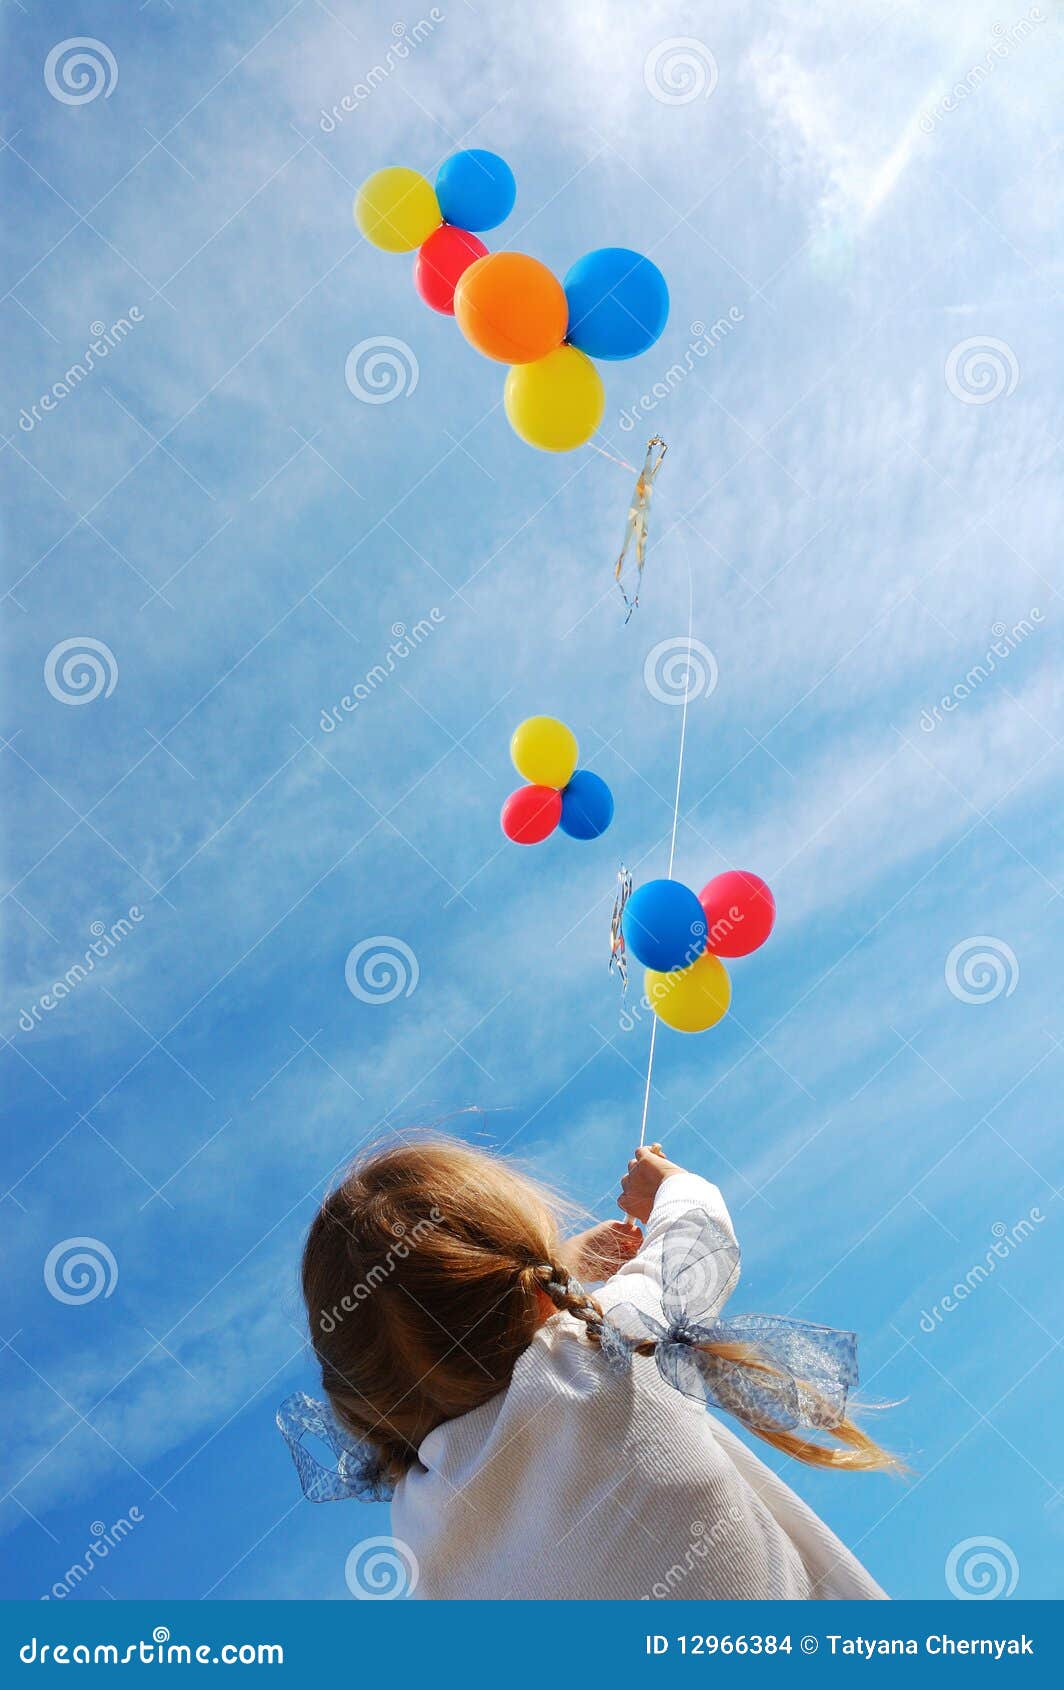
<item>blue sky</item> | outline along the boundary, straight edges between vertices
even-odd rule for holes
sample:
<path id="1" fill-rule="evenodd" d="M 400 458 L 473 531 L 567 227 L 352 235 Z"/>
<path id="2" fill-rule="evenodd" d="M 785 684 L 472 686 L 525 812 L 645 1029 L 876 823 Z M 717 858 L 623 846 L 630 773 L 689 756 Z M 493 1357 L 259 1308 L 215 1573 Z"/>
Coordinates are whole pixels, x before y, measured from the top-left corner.
<path id="1" fill-rule="evenodd" d="M 300 1243 L 321 1189 L 367 1136 L 448 1116 L 479 1141 L 503 1145 L 603 1215 L 637 1134 L 648 1029 L 624 1030 L 603 958 L 618 857 L 642 879 L 665 871 L 680 712 L 646 684 L 648 654 L 685 635 L 690 581 L 695 635 L 713 654 L 718 684 L 692 700 L 675 872 L 695 888 L 728 865 L 756 869 L 776 890 L 780 921 L 768 949 L 734 967 L 734 1012 L 711 1035 L 658 1040 L 650 1125 L 672 1155 L 723 1185 L 745 1250 L 737 1308 L 790 1312 L 859 1330 L 867 1396 L 897 1403 L 877 1426 L 917 1470 L 912 1483 L 787 1473 L 895 1596 L 944 1595 L 946 1557 L 969 1538 L 1006 1544 L 1022 1596 L 1059 1595 L 1064 1473 L 1050 1428 L 1064 1368 L 1060 1346 L 1060 617 L 1059 209 L 1054 191 L 1057 21 L 1045 7 L 754 4 L 684 9 L 453 4 L 405 17 L 409 52 L 389 61 L 393 12 L 343 3 L 7 7 L 5 339 L 5 784 L 3 1310 L 5 1592 L 38 1597 L 132 1508 L 143 1518 L 72 1597 L 348 1597 L 343 1562 L 356 1540 L 387 1529 L 384 1510 L 302 1505 L 272 1414 L 288 1390 L 311 1385 L 296 1282 Z M 590 246 L 626 244 L 654 257 L 673 295 L 666 336 L 639 361 L 607 368 L 602 451 L 632 463 L 653 431 L 667 437 L 641 607 L 626 628 L 611 576 L 632 477 L 599 451 L 542 457 L 513 437 L 501 412 L 502 375 L 415 298 L 406 261 L 365 247 L 350 221 L 354 187 L 385 161 L 432 171 L 459 143 L 499 150 L 516 171 L 518 205 L 488 244 L 530 251 L 561 273 Z M 513 725 L 541 711 L 564 717 L 616 794 L 617 821 L 600 843 L 508 848 L 498 830 Z M 411 995 L 364 1003 L 344 983 L 348 951 L 377 934 L 403 941 L 418 962 Z M 57 1244 L 89 1237 L 118 1264 L 110 1294 L 69 1305 L 48 1292 L 44 1265 Z M 404 343 L 405 393 L 368 405 L 344 383 L 351 348 L 386 336 Z M 49 50 L 77 35 L 104 42 L 99 97 L 68 104 L 45 84 Z M 327 712 L 421 620 L 432 630 L 331 734 Z M 99 641 L 100 696 L 67 703 L 57 646 Z M 100 333 L 126 319 L 106 357 L 36 421 L 32 410 Z M 124 917 L 90 975 L 50 1011 L 31 1007 Z M 622 421 L 676 365 L 686 372 L 632 429 Z M 332 129 L 321 118 L 377 67 L 386 70 Z M 942 1298 L 976 1269 L 971 1293 L 941 1313 Z M 991 954 L 990 972 L 958 973 L 973 950 Z"/>

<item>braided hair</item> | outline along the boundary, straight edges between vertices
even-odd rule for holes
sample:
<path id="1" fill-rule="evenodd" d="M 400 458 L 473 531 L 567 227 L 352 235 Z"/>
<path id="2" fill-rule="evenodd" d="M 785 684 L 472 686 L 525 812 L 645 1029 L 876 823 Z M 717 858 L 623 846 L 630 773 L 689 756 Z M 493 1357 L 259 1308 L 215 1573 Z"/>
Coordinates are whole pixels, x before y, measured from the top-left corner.
<path id="1" fill-rule="evenodd" d="M 505 1390 L 543 1320 L 543 1300 L 582 1323 L 588 1342 L 600 1347 L 606 1318 L 600 1305 L 560 1261 L 562 1200 L 502 1160 L 451 1139 L 405 1142 L 368 1153 L 324 1201 L 309 1230 L 303 1257 L 302 1282 L 313 1344 L 331 1409 L 342 1426 L 377 1452 L 382 1482 L 394 1483 L 417 1462 L 419 1445 L 434 1428 L 479 1406 Z M 831 1434 L 843 1448 L 831 1448 L 790 1433 L 748 1428 L 775 1446 L 810 1464 L 850 1468 L 894 1466 L 892 1459 L 848 1420 Z M 766 1360 L 751 1345 L 706 1343 L 698 1346 L 734 1367 L 766 1370 Z M 652 1356 L 657 1344 L 650 1338 L 631 1347 L 635 1355 Z"/>
<path id="2" fill-rule="evenodd" d="M 589 1340 L 596 1344 L 601 1342 L 604 1314 L 596 1299 L 590 1295 L 579 1281 L 561 1263 L 536 1264 L 531 1270 L 531 1278 L 536 1287 L 544 1292 L 556 1309 L 571 1315 L 583 1323 Z"/>

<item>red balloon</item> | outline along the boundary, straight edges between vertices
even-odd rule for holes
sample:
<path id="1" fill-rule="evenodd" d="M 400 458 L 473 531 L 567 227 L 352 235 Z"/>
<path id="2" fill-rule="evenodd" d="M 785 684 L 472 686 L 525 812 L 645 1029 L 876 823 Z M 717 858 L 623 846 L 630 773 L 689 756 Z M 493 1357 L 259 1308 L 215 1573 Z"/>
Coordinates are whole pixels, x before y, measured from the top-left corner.
<path id="1" fill-rule="evenodd" d="M 478 259 L 488 254 L 488 248 L 473 233 L 444 223 L 420 247 L 414 269 L 414 279 L 416 290 L 425 303 L 438 312 L 453 315 L 455 287 L 465 270 Z"/>
<path id="2" fill-rule="evenodd" d="M 776 908 L 772 893 L 765 881 L 752 872 L 732 870 L 718 875 L 703 888 L 699 896 L 707 924 L 707 951 L 721 957 L 734 958 L 748 955 L 761 946 L 770 935 L 775 921 Z"/>
<path id="3" fill-rule="evenodd" d="M 503 805 L 500 818 L 503 831 L 510 840 L 519 844 L 529 845 L 540 842 L 549 836 L 557 826 L 562 812 L 562 795 L 559 790 L 541 785 L 526 785 L 514 792 Z"/>

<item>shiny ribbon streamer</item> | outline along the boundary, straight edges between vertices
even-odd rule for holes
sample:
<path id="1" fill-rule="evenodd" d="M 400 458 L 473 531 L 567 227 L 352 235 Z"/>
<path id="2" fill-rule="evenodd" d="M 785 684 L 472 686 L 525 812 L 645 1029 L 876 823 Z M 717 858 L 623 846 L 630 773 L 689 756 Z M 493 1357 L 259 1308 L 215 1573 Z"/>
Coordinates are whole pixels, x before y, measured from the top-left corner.
<path id="1" fill-rule="evenodd" d="M 617 873 L 618 887 L 611 916 L 609 973 L 613 974 L 615 966 L 622 981 L 623 994 L 627 993 L 628 979 L 627 954 L 622 927 L 622 915 L 633 888 L 632 874 L 622 862 Z"/>
<path id="2" fill-rule="evenodd" d="M 609 1310 L 601 1336 L 602 1351 L 613 1364 L 627 1364 L 637 1344 L 653 1341 L 655 1362 L 663 1379 L 684 1395 L 723 1410 L 761 1430 L 833 1430 L 845 1419 L 848 1393 L 858 1382 L 855 1334 L 778 1316 L 746 1315 L 723 1320 L 719 1314 L 739 1280 L 740 1250 L 725 1229 L 710 1217 L 695 1210 L 665 1233 L 662 1259 L 662 1323 L 628 1303 Z M 760 1366 L 745 1365 L 698 1350 L 699 1344 L 740 1344 L 753 1351 Z"/>
<path id="3" fill-rule="evenodd" d="M 652 437 L 648 443 L 643 467 L 638 476 L 630 505 L 623 544 L 615 565 L 615 578 L 627 609 L 626 626 L 638 605 L 646 554 L 650 505 L 654 481 L 668 449 L 666 443 L 659 437 Z M 636 582 L 634 596 L 630 599 L 621 579 L 629 546 L 634 542 L 636 557 Z M 661 447 L 655 461 L 654 447 Z"/>
<path id="4" fill-rule="evenodd" d="M 341 1427 L 329 1405 L 299 1390 L 286 1399 L 277 1410 L 276 1423 L 290 1450 L 304 1497 L 315 1503 L 349 1499 L 380 1501 L 390 1500 L 393 1486 L 382 1470 L 379 1456 L 369 1445 L 354 1438 Z M 303 1445 L 303 1438 L 309 1434 L 327 1444 L 336 1458 L 336 1467 L 326 1467 Z"/>

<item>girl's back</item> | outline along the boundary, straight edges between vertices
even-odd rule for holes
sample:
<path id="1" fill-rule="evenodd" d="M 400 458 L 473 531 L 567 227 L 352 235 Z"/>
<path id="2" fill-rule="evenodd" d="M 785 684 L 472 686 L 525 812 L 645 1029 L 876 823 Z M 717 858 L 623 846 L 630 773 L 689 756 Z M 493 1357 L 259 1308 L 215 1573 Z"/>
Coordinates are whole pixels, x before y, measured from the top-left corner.
<path id="1" fill-rule="evenodd" d="M 721 1422 L 664 1382 L 650 1360 L 638 1360 L 624 1373 L 610 1368 L 574 1317 L 560 1312 L 539 1328 L 503 1394 L 430 1432 L 419 1449 L 419 1461 L 396 1487 L 392 1518 L 394 1533 L 416 1554 L 421 1572 L 415 1595 L 431 1599 L 783 1599 L 876 1598 L 885 1594 L 821 1520 Z M 624 1300 L 659 1318 L 661 1241 L 669 1225 L 699 1208 L 731 1228 L 720 1192 L 699 1177 L 683 1173 L 662 1186 L 640 1254 L 596 1293 L 605 1313 Z"/>
<path id="2" fill-rule="evenodd" d="M 809 1464 L 857 1471 L 898 1465 L 847 1417 L 847 1393 L 856 1378 L 852 1335 L 772 1317 L 721 1315 L 738 1278 L 739 1250 L 718 1188 L 666 1161 L 659 1147 L 637 1151 L 622 1182 L 620 1205 L 630 1217 L 562 1242 L 552 1195 L 495 1157 L 447 1141 L 397 1146 L 358 1163 L 323 1204 L 307 1238 L 302 1282 L 329 1407 L 297 1394 L 279 1414 L 307 1494 L 318 1500 L 393 1493 L 393 1531 L 419 1563 L 414 1595 L 425 1598 L 639 1599 L 878 1598 L 884 1593 L 822 1521 L 705 1406 L 724 1408 L 761 1439 Z M 302 1443 L 307 1432 L 326 1438 L 338 1456 L 336 1469 L 324 1469 Z M 606 1280 L 593 1297 L 573 1274 Z"/>

